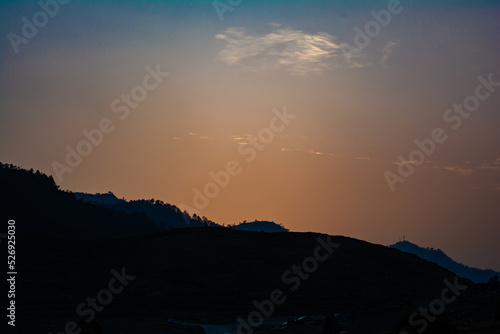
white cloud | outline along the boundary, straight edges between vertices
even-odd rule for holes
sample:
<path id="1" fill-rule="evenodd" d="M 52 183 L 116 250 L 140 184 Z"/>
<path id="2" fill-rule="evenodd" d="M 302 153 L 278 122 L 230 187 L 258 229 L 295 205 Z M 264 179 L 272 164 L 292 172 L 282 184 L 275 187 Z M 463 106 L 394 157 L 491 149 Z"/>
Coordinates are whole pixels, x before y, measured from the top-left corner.
<path id="1" fill-rule="evenodd" d="M 243 28 L 228 28 L 224 34 L 219 34 L 214 37 L 227 43 L 224 48 L 219 54 L 219 59 L 229 65 L 239 67 L 251 71 L 259 71 L 275 69 L 285 70 L 295 75 L 304 75 L 312 73 L 319 74 L 334 66 L 333 57 L 342 57 L 339 45 L 335 43 L 336 37 L 326 33 L 308 34 L 302 31 L 288 28 L 277 29 L 270 33 L 263 35 L 248 35 Z"/>

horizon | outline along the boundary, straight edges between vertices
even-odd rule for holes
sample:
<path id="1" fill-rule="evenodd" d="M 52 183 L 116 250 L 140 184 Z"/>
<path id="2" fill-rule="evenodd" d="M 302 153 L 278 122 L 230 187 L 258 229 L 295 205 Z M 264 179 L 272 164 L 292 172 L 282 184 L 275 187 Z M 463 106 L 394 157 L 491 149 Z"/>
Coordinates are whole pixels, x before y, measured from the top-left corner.
<path id="1" fill-rule="evenodd" d="M 393 246 L 403 243 L 407 243 L 424 250 L 439 251 L 443 253 L 448 258 L 458 264 L 461 264 L 472 269 L 491 270 L 499 272 L 493 268 L 481 268 L 467 265 L 467 264 L 456 261 L 447 254 L 444 249 L 420 245 L 406 239 L 406 235 L 403 235 L 398 238 L 398 241 L 391 244 L 377 244 L 379 245 L 394 248 Z M 254 219 L 255 220 L 245 220 L 228 224 L 220 224 L 216 221 L 212 221 L 209 217 L 203 217 L 217 224 L 221 227 L 234 227 L 245 224 L 260 223 L 264 222 L 267 223 L 271 223 L 287 230 L 282 232 L 290 233 L 301 233 L 305 232 L 322 234 L 321 232 L 315 231 L 295 231 L 288 229 L 286 225 L 279 222 L 270 221 Z M 103 193 L 90 193 L 76 192 L 68 190 L 63 191 L 68 191 L 74 194 L 97 195 L 111 195 L 118 200 L 122 200 L 128 203 L 135 201 L 148 201 L 152 200 L 156 201 L 161 200 L 152 198 L 148 199 L 143 198 L 139 199 L 127 199 L 124 197 L 120 197 L 110 191 Z M 175 204 L 164 202 L 160 204 L 167 204 L 175 206 Z M 331 235 L 333 236 L 350 237 L 346 235 Z M 18 166 L 14 166 L 23 170 L 28 170 Z M 193 214 L 189 215 L 193 218 Z M 53 176 L 49 175 L 48 176 L 53 178 Z M 360 241 L 366 241 L 365 239 Z M 417 253 L 416 255 L 420 257 Z M 430 260 L 431 262 L 435 261 Z"/>
<path id="2" fill-rule="evenodd" d="M 490 1 L 278 1 L 274 2 L 256 1 L 211 1 L 81 2 L 60 0 L 57 9 L 41 7 L 36 1 L 2 2 L 0 14 L 2 41 L 0 52 L 0 161 L 52 175 L 60 188 L 74 192 L 103 193 L 110 191 L 125 199 L 158 199 L 223 225 L 260 219 L 280 223 L 292 231 L 342 235 L 387 246 L 403 235 L 419 246 L 439 248 L 455 261 L 474 267 L 500 271 L 500 131 L 500 83 L 499 2 Z M 36 22 L 43 11 L 47 22 Z"/>

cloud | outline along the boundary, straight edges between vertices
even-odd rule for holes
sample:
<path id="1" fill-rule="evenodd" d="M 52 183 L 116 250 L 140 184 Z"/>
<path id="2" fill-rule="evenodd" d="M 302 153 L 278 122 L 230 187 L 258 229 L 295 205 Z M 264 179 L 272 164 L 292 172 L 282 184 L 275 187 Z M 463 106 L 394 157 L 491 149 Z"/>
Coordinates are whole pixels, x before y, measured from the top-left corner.
<path id="1" fill-rule="evenodd" d="M 332 153 L 317 151 L 310 149 L 306 150 L 306 149 L 281 147 L 280 150 L 282 152 L 300 152 L 315 155 L 321 155 L 337 157 L 339 155 Z"/>
<path id="2" fill-rule="evenodd" d="M 311 149 L 311 150 L 308 151 L 308 153 L 316 155 L 324 155 L 324 154 L 323 152 L 315 151 Z"/>
<path id="3" fill-rule="evenodd" d="M 283 147 L 279 150 L 282 152 L 297 152 L 302 150 L 298 148 L 289 148 Z"/>
<path id="4" fill-rule="evenodd" d="M 232 135 L 231 140 L 238 143 L 240 145 L 248 145 L 251 139 L 254 138 L 255 138 L 255 136 L 251 134 L 244 134 L 242 135 Z"/>
<path id="5" fill-rule="evenodd" d="M 455 166 L 445 166 L 442 168 L 448 171 L 456 173 L 460 175 L 466 176 L 471 175 L 474 171 L 474 169 L 468 168 L 463 168 Z"/>
<path id="6" fill-rule="evenodd" d="M 456 174 L 460 176 L 466 176 L 477 175 L 476 179 L 482 175 L 486 172 L 490 173 L 493 172 L 500 172 L 500 157 L 495 160 L 488 160 L 486 159 L 479 162 L 475 162 L 467 161 L 460 165 L 452 165 L 441 162 L 432 161 L 426 161 L 428 165 L 422 168 L 430 168 L 435 169 L 442 170 Z M 497 185 L 496 184 L 492 187 L 474 186 L 473 189 L 498 190 L 496 189 Z M 394 162 L 394 164 L 403 164 L 400 162 Z"/>
<path id="7" fill-rule="evenodd" d="M 381 64 L 386 64 L 388 58 L 391 54 L 393 51 L 393 49 L 398 43 L 394 41 L 389 41 L 383 48 L 382 53 L 383 55 L 381 60 Z"/>
<path id="8" fill-rule="evenodd" d="M 335 43 L 336 37 L 326 33 L 308 34 L 300 30 L 285 28 L 276 29 L 270 33 L 262 35 L 255 35 L 247 34 L 243 28 L 234 28 L 228 28 L 223 34 L 219 34 L 214 37 L 227 43 L 224 48 L 218 55 L 219 59 L 228 65 L 235 66 L 251 71 L 262 71 L 274 69 L 287 71 L 293 75 L 320 74 L 334 66 L 333 57 L 343 57 L 338 44 Z"/>
<path id="9" fill-rule="evenodd" d="M 404 162 L 398 161 L 393 161 L 393 164 L 398 165 L 413 164 L 417 163 L 419 161 L 415 161 L 411 160 L 413 161 L 402 161 Z M 437 166 L 436 168 L 438 168 Z"/>
<path id="10" fill-rule="evenodd" d="M 459 166 L 438 165 L 432 165 L 432 167 L 430 168 L 436 169 L 440 169 L 444 170 L 458 174 L 462 176 L 468 176 L 473 174 L 474 173 L 474 169 L 472 168 L 466 168 Z"/>
<path id="11" fill-rule="evenodd" d="M 349 67 L 353 69 L 358 69 L 373 65 L 373 63 L 369 62 L 370 63 L 365 63 L 354 61 L 352 61 Z"/>
<path id="12" fill-rule="evenodd" d="M 500 171 L 500 158 L 498 158 L 494 161 L 484 160 L 483 161 L 478 168 L 480 169 L 494 171 Z"/>
<path id="13" fill-rule="evenodd" d="M 246 145 L 250 144 L 251 140 L 252 141 L 258 140 L 257 139 L 256 135 L 244 133 L 246 134 L 241 134 L 237 135 L 235 134 L 231 136 L 231 141 L 235 142 L 240 145 Z M 290 142 L 294 139 L 302 140 L 306 138 L 304 135 L 300 135 L 288 134 L 285 135 L 275 134 L 274 139 L 282 141 L 286 141 Z M 300 149 L 295 149 L 281 148 L 280 150 L 283 152 L 300 151 Z"/>
<path id="14" fill-rule="evenodd" d="M 197 139 L 208 140 L 212 140 L 213 138 L 213 137 L 205 135 L 201 135 L 191 132 L 187 132 L 187 136 L 188 135 L 192 137 Z"/>
<path id="15" fill-rule="evenodd" d="M 304 135 L 287 134 L 281 135 L 282 138 L 292 138 L 304 139 L 308 138 Z"/>

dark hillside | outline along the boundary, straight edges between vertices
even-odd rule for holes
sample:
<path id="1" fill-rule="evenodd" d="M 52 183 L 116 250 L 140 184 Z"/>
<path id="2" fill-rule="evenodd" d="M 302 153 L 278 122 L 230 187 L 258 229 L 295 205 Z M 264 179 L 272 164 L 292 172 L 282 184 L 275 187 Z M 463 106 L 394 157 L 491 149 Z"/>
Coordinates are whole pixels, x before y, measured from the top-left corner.
<path id="1" fill-rule="evenodd" d="M 20 169 L 12 165 L 0 164 L 0 183 L 3 187 L 0 197 L 1 206 L 9 209 L 9 216 L 3 219 L 15 219 L 18 231 L 28 232 L 58 237 L 80 239 L 92 239 L 115 238 L 152 233 L 162 229 L 141 213 L 131 215 L 100 206 L 87 203 L 76 199 L 73 193 L 60 190 L 51 177 L 37 171 Z"/>

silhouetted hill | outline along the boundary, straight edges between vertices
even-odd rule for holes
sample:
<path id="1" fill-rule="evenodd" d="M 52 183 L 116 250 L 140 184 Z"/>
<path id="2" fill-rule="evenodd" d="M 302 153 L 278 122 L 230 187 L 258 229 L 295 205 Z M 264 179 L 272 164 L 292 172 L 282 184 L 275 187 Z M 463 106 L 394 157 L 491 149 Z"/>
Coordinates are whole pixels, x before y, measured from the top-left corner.
<path id="1" fill-rule="evenodd" d="M 195 214 L 191 217 L 187 212 L 184 212 L 176 206 L 164 202 L 160 200 L 151 199 L 147 200 L 145 199 L 126 201 L 118 198 L 111 192 L 104 194 L 75 193 L 75 196 L 84 200 L 84 201 L 105 206 L 111 209 L 124 212 L 131 214 L 136 213 L 143 213 L 164 229 L 192 227 L 213 226 L 211 227 L 222 226 L 204 217 L 200 217 Z"/>
<path id="2" fill-rule="evenodd" d="M 127 202 L 107 206 L 113 209 L 129 213 L 143 212 L 150 218 L 165 229 L 191 227 L 214 226 L 220 226 L 204 217 L 199 217 L 195 214 L 192 219 L 187 212 L 183 212 L 176 206 L 157 200 L 151 200 L 134 200 Z"/>
<path id="3" fill-rule="evenodd" d="M 289 232 L 289 229 L 285 228 L 283 225 L 268 221 L 258 221 L 256 220 L 252 222 L 243 222 L 239 224 L 229 226 L 230 228 L 238 230 L 250 231 L 263 232 L 273 233 L 278 232 Z"/>
<path id="4" fill-rule="evenodd" d="M 300 273 L 292 268 L 304 266 L 304 260 L 313 256 L 318 245 L 322 250 L 319 255 L 324 256 L 327 252 L 318 241 L 318 237 L 328 244 L 328 236 L 315 233 L 264 233 L 241 231 L 225 228 L 191 228 L 174 230 L 138 237 L 105 241 L 78 242 L 21 235 L 19 242 L 24 245 L 20 250 L 19 260 L 24 266 L 18 303 L 24 306 L 23 311 L 74 316 L 75 306 L 104 287 L 111 277 L 110 270 L 125 268 L 125 272 L 136 277 L 99 316 L 120 315 L 124 319 L 128 316 L 144 316 L 161 315 L 163 319 L 174 318 L 196 322 L 201 316 L 212 320 L 223 319 L 235 323 L 238 316 L 245 318 L 256 309 L 254 303 L 269 299 L 270 293 L 277 288 L 283 292 L 287 302 L 275 306 L 274 316 L 345 313 L 351 314 L 387 312 L 398 316 L 402 309 L 415 307 L 416 302 L 426 305 L 446 287 L 444 279 L 454 282 L 455 275 L 437 265 L 423 260 L 416 256 L 383 246 L 341 236 L 332 236 L 330 241 L 341 245 L 315 268 L 308 264 L 309 269 Z M 41 311 L 36 301 L 44 301 L 46 307 Z M 471 286 L 471 282 L 460 279 L 460 284 Z M 36 281 L 24 278 L 37 277 Z"/>
<path id="5" fill-rule="evenodd" d="M 432 248 L 423 248 L 417 245 L 407 241 L 402 241 L 388 247 L 393 248 L 409 253 L 414 254 L 425 260 L 435 263 L 461 277 L 469 279 L 474 282 L 479 283 L 487 283 L 494 275 L 500 276 L 500 273 L 491 270 L 487 270 L 470 267 L 454 261 L 441 250 Z"/>
<path id="6" fill-rule="evenodd" d="M 175 206 L 155 199 L 126 201 L 118 198 L 111 192 L 103 194 L 74 193 L 60 190 L 53 178 L 37 171 L 23 169 L 12 165 L 0 163 L 0 179 L 4 188 L 1 199 L 4 206 L 10 208 L 8 220 L 13 217 L 22 222 L 18 228 L 23 231 L 67 238 L 90 239 L 114 238 L 146 234 L 176 228 L 209 226 L 214 228 L 222 226 L 206 218 L 195 214 L 191 217 L 188 213 Z M 287 231 L 283 227 L 271 222 L 256 222 L 235 226 L 234 228 L 239 229 L 271 231 Z"/>
<path id="7" fill-rule="evenodd" d="M 103 194 L 90 194 L 77 192 L 75 194 L 76 198 L 81 199 L 87 202 L 103 205 L 114 210 L 121 211 L 128 213 L 143 213 L 166 230 L 173 228 L 198 227 L 208 226 L 215 227 L 222 227 L 222 225 L 216 223 L 204 217 L 200 217 L 194 213 L 193 218 L 186 212 L 181 211 L 177 206 L 162 202 L 163 201 L 153 199 L 145 200 L 144 199 L 127 201 L 122 199 L 119 199 L 111 192 Z M 251 222 L 244 222 L 237 224 L 227 226 L 237 230 L 269 232 L 289 232 L 283 225 L 268 221 L 255 221 Z"/>
<path id="8" fill-rule="evenodd" d="M 118 204 L 127 202 L 125 201 L 127 200 L 117 198 L 110 190 L 108 193 L 101 194 L 101 193 L 92 194 L 79 192 L 75 192 L 74 194 L 77 199 L 82 199 L 86 202 L 90 202 L 95 204 L 110 205 Z"/>
<path id="9" fill-rule="evenodd" d="M 0 200 L 3 208 L 8 208 L 8 212 L 3 211 L 3 215 L 7 215 L 6 219 L 15 219 L 17 231 L 35 233 L 66 238 L 79 239 L 92 239 L 115 238 L 146 234 L 161 231 L 160 227 L 142 213 L 128 214 L 85 202 L 76 199 L 73 193 L 60 190 L 51 177 L 37 171 L 21 169 L 15 166 L 0 163 L 0 182 L 2 189 Z"/>

